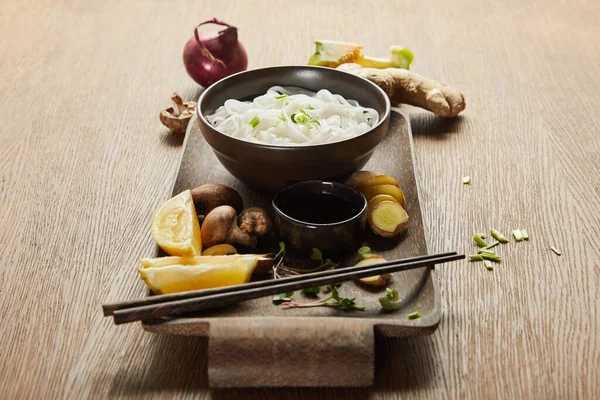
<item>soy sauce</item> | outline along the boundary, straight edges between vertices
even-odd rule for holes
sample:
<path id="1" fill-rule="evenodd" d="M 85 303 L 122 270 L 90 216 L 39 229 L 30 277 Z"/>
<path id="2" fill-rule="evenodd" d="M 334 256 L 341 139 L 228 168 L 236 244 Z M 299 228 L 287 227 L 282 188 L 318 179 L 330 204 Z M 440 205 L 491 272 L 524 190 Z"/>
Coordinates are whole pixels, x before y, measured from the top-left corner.
<path id="1" fill-rule="evenodd" d="M 335 223 L 347 220 L 355 216 L 361 211 L 361 207 L 355 203 L 345 198 L 330 194 L 322 193 L 310 193 L 306 194 L 298 194 L 285 196 L 285 198 L 281 198 L 278 206 L 283 213 L 297 220 L 304 222 L 318 224 L 324 224 Z"/>

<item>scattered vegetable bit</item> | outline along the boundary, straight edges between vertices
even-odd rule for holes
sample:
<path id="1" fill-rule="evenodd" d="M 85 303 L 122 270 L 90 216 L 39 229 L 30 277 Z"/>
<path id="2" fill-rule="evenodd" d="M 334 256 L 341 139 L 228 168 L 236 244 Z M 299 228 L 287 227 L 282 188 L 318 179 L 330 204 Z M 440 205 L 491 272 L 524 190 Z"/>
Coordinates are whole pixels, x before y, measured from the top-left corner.
<path id="1" fill-rule="evenodd" d="M 519 242 L 523 240 L 523 236 L 521 231 L 519 230 L 513 230 L 512 233 L 516 241 Z"/>
<path id="2" fill-rule="evenodd" d="M 483 256 L 480 254 L 473 254 L 468 256 L 470 261 L 481 261 L 483 260 Z"/>
<path id="3" fill-rule="evenodd" d="M 478 234 L 476 235 L 474 235 L 473 239 L 477 244 L 478 246 L 483 247 L 487 247 L 488 245 L 482 237 Z"/>
<path id="4" fill-rule="evenodd" d="M 418 312 L 414 312 L 412 313 L 407 315 L 407 317 L 409 320 L 413 320 L 416 319 L 421 318 L 421 314 Z"/>
<path id="5" fill-rule="evenodd" d="M 373 255 L 371 252 L 371 251 L 370 247 L 366 246 L 362 246 L 364 247 L 359 248 L 357 252 L 360 258 L 365 259 L 372 257 Z"/>
<path id="6" fill-rule="evenodd" d="M 464 184 L 470 184 L 471 180 L 471 177 L 470 176 L 466 176 L 462 178 L 463 185 Z"/>
<path id="7" fill-rule="evenodd" d="M 481 248 L 477 250 L 478 254 L 482 254 L 495 255 L 496 253 L 494 251 L 486 249 L 487 248 Z"/>
<path id="8" fill-rule="evenodd" d="M 378 298 L 383 309 L 387 311 L 393 311 L 401 309 L 401 301 L 399 301 L 398 291 L 394 289 L 386 288 L 386 296 Z"/>
<path id="9" fill-rule="evenodd" d="M 491 271 L 495 270 L 494 269 L 492 262 L 488 260 L 483 260 L 485 266 L 487 270 Z"/>
<path id="10" fill-rule="evenodd" d="M 276 254 L 274 258 L 276 261 L 280 256 L 281 258 L 284 254 L 286 250 L 286 247 L 284 242 L 280 242 L 278 243 L 279 247 L 279 251 Z"/>
<path id="11" fill-rule="evenodd" d="M 318 248 L 313 248 L 312 250 L 311 259 L 315 260 L 320 262 L 320 267 L 319 265 L 318 269 L 334 269 L 338 265 L 331 260 L 332 259 L 326 258 L 324 261 L 322 253 Z"/>
<path id="12" fill-rule="evenodd" d="M 529 240 L 529 236 L 527 231 L 523 229 L 521 229 L 521 233 L 523 237 L 524 240 Z"/>
<path id="13" fill-rule="evenodd" d="M 480 254 L 483 259 L 488 260 L 499 262 L 501 261 L 501 256 L 494 253 L 495 254 L 491 254 L 484 253 Z"/>
<path id="14" fill-rule="evenodd" d="M 491 235 L 497 240 L 501 243 L 508 243 L 509 241 L 504 235 L 497 230 L 495 229 L 491 229 L 490 232 Z"/>
<path id="15" fill-rule="evenodd" d="M 557 255 L 560 256 L 562 255 L 562 252 L 558 249 L 552 246 L 552 247 L 549 248 Z"/>
<path id="16" fill-rule="evenodd" d="M 248 123 L 253 128 L 255 128 L 260 122 L 260 118 L 259 120 L 258 116 L 253 117 Z"/>
<path id="17" fill-rule="evenodd" d="M 484 248 L 484 249 L 488 250 L 495 247 L 501 243 L 499 241 L 495 241 L 493 242 L 489 245 Z"/>
<path id="18" fill-rule="evenodd" d="M 292 301 L 292 297 L 294 293 L 295 292 L 288 292 L 286 293 L 280 294 L 273 297 L 273 299 L 272 299 L 274 303 L 279 303 Z"/>

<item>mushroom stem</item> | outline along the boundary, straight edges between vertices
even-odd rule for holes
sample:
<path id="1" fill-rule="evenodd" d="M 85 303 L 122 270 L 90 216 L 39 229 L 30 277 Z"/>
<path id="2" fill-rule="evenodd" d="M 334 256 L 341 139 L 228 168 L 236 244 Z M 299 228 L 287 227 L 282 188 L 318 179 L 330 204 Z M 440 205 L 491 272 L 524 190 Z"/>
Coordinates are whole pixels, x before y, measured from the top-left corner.
<path id="1" fill-rule="evenodd" d="M 186 108 L 181 97 L 180 97 L 175 91 L 171 97 L 171 98 L 175 106 L 173 109 L 173 115 L 177 117 L 186 111 Z"/>

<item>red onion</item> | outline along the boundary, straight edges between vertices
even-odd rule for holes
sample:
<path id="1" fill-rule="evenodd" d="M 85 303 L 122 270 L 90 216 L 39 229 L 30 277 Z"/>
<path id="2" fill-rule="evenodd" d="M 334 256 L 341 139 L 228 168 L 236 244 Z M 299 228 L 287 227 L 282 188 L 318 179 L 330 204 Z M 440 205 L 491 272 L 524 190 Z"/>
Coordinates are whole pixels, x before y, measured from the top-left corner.
<path id="1" fill-rule="evenodd" d="M 198 25 L 194 31 L 194 35 L 187 43 L 184 49 L 183 56 L 184 65 L 190 77 L 199 84 L 206 87 L 227 76 L 238 72 L 246 70 L 248 62 L 246 50 L 238 40 L 237 28 L 214 18 Z M 214 24 L 226 26 L 226 29 L 220 31 L 216 30 L 198 31 L 199 27 L 206 24 Z"/>

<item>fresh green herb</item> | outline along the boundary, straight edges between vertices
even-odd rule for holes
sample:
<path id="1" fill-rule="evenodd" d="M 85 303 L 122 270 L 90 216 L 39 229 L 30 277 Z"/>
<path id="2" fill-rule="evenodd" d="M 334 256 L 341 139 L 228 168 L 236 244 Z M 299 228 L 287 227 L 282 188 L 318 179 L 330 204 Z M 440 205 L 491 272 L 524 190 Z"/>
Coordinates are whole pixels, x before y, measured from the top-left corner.
<path id="1" fill-rule="evenodd" d="M 474 235 L 473 239 L 477 244 L 480 247 L 487 247 L 488 245 L 482 237 L 478 234 L 476 235 Z"/>
<path id="2" fill-rule="evenodd" d="M 470 176 L 466 176 L 462 178 L 462 183 L 465 184 L 470 184 L 471 180 Z"/>
<path id="3" fill-rule="evenodd" d="M 399 300 L 398 292 L 394 289 L 386 288 L 386 296 L 378 298 L 383 309 L 387 311 L 393 311 L 401 309 L 401 303 Z"/>
<path id="4" fill-rule="evenodd" d="M 319 294 L 321 290 L 320 287 L 314 287 L 312 288 L 304 289 L 302 290 L 304 294 L 310 295 L 313 296 Z"/>
<path id="5" fill-rule="evenodd" d="M 557 255 L 560 256 L 562 255 L 562 252 L 558 249 L 557 248 L 552 246 L 552 247 L 549 248 Z"/>
<path id="6" fill-rule="evenodd" d="M 287 94 L 284 94 L 280 95 L 273 97 L 277 100 L 282 99 L 288 97 L 288 95 Z"/>
<path id="7" fill-rule="evenodd" d="M 495 247 L 501 243 L 498 241 L 494 241 L 494 242 L 484 248 L 484 249 L 488 250 Z"/>
<path id="8" fill-rule="evenodd" d="M 273 302 L 277 304 L 277 303 L 288 302 L 292 301 L 293 292 L 289 292 L 281 294 L 280 294 L 273 297 L 272 300 Z"/>
<path id="9" fill-rule="evenodd" d="M 351 310 L 364 311 L 366 307 L 357 306 L 355 302 L 355 298 L 345 298 L 340 296 L 336 286 L 332 285 L 327 288 L 331 293 L 330 297 L 314 302 L 306 303 L 302 303 L 291 301 L 287 301 L 282 303 L 281 305 L 287 308 L 298 308 L 319 307 L 323 306 L 336 308 L 349 311 Z"/>
<path id="10" fill-rule="evenodd" d="M 313 248 L 312 250 L 311 259 L 315 260 L 320 262 L 320 266 L 317 269 L 334 268 L 338 265 L 331 260 L 332 259 L 326 258 L 324 261 L 322 253 L 318 248 Z"/>
<path id="11" fill-rule="evenodd" d="M 468 256 L 470 261 L 481 261 L 483 260 L 483 256 L 480 254 L 473 254 Z"/>
<path id="12" fill-rule="evenodd" d="M 253 117 L 248 123 L 250 125 L 254 128 L 260 123 L 260 118 L 259 120 L 258 116 Z"/>
<path id="13" fill-rule="evenodd" d="M 370 247 L 366 246 L 362 246 L 364 247 L 359 248 L 357 252 L 360 258 L 362 259 L 366 259 L 372 257 L 373 255 L 371 252 L 371 251 Z"/>
<path id="14" fill-rule="evenodd" d="M 508 243 L 509 241 L 504 235 L 497 230 L 495 229 L 491 229 L 490 232 L 491 235 L 497 240 L 501 243 Z"/>
<path id="15" fill-rule="evenodd" d="M 495 270 L 494 269 L 492 262 L 488 260 L 483 260 L 485 266 L 487 270 L 491 271 Z"/>
<path id="16" fill-rule="evenodd" d="M 513 230 L 512 233 L 516 241 L 519 242 L 523 240 L 523 236 L 521 231 L 519 230 Z"/>
<path id="17" fill-rule="evenodd" d="M 499 262 L 501 261 L 501 256 L 494 253 L 495 254 L 491 254 L 484 253 L 480 254 L 483 259 L 488 260 Z"/>
<path id="18" fill-rule="evenodd" d="M 279 249 L 278 253 L 274 256 L 275 261 L 276 260 L 281 256 L 283 256 L 286 250 L 286 247 L 284 242 L 279 242 L 278 245 L 279 245 Z"/>
<path id="19" fill-rule="evenodd" d="M 407 317 L 409 320 L 413 320 L 416 319 L 421 318 L 421 314 L 418 312 L 414 312 L 409 314 L 408 313 Z"/>

